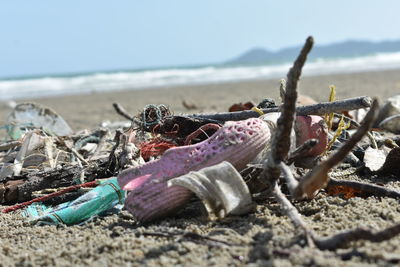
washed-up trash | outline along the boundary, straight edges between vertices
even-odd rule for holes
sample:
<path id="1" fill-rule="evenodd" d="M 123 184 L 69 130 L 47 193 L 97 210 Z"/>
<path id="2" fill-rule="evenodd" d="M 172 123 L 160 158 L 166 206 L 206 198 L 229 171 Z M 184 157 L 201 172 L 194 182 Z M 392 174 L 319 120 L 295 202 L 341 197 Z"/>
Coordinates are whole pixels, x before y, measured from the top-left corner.
<path id="1" fill-rule="evenodd" d="M 18 139 L 22 137 L 23 133 L 20 128 L 41 128 L 47 132 L 59 136 L 64 136 L 72 134 L 72 130 L 65 120 L 54 111 L 49 108 L 33 103 L 23 103 L 17 105 L 7 118 L 8 132 L 12 139 Z"/>
<path id="2" fill-rule="evenodd" d="M 13 175 L 19 175 L 21 171 L 25 161 L 27 157 L 33 153 L 37 148 L 44 147 L 45 143 L 45 137 L 43 137 L 37 133 L 33 131 L 26 133 L 23 142 L 17 154 L 16 154 L 14 162 L 11 164 L 4 164 L 0 171 L 0 181 L 6 177 L 10 177 Z"/>
<path id="3" fill-rule="evenodd" d="M 228 111 L 231 112 L 241 111 L 245 110 L 249 110 L 256 106 L 255 105 L 255 104 L 249 101 L 245 103 L 239 102 L 241 103 L 236 103 L 230 106 Z"/>
<path id="4" fill-rule="evenodd" d="M 22 214 L 26 217 L 31 224 L 48 224 L 52 225 L 61 224 L 71 225 L 83 222 L 97 215 L 100 215 L 119 205 L 117 204 L 123 204 L 125 197 L 125 193 L 119 186 L 116 177 L 101 181 L 97 187 L 73 201 L 64 203 L 54 207 L 48 207 L 41 203 L 34 203 L 25 209 Z"/>
<path id="5" fill-rule="evenodd" d="M 171 214 L 187 203 L 193 192 L 181 186 L 172 186 L 168 187 L 167 183 L 170 179 L 210 166 L 217 164 L 223 161 L 227 161 L 239 170 L 244 168 L 265 146 L 270 139 L 270 131 L 268 125 L 261 120 L 256 118 L 246 120 L 234 122 L 228 122 L 207 140 L 193 145 L 172 148 L 168 150 L 158 159 L 147 163 L 139 167 L 127 169 L 119 174 L 118 179 L 121 188 L 129 191 L 125 204 L 126 209 L 132 213 L 136 219 L 143 222 L 153 220 Z"/>
<path id="6" fill-rule="evenodd" d="M 378 115 L 378 117 L 375 123 L 377 125 L 384 120 L 389 117 L 400 114 L 400 95 L 396 95 L 387 99 L 384 103 Z"/>
<path id="7" fill-rule="evenodd" d="M 388 153 L 386 151 L 378 149 L 375 149 L 371 147 L 368 147 L 365 151 L 363 160 L 365 164 L 365 167 L 372 171 L 376 171 L 380 169 L 384 164 Z"/>
<path id="8" fill-rule="evenodd" d="M 318 140 L 318 144 L 313 148 L 304 154 L 302 156 L 309 156 L 314 157 L 319 155 L 325 151 L 327 146 L 328 140 L 328 134 L 326 124 L 322 117 L 313 115 L 307 116 L 296 116 L 295 120 L 294 129 L 294 133 L 292 133 L 292 140 L 291 144 L 292 146 L 291 150 L 293 150 L 307 141 L 307 140 L 314 139 Z M 262 119 L 266 122 L 273 132 L 276 127 L 276 123 L 280 115 L 280 112 L 275 112 L 271 113 L 267 113 L 259 118 Z"/>
<path id="9" fill-rule="evenodd" d="M 396 134 L 400 134 L 400 114 L 398 114 L 388 117 L 379 123 L 379 128 L 381 128 Z"/>
<path id="10" fill-rule="evenodd" d="M 248 188 L 242 177 L 234 167 L 228 162 L 225 161 L 213 166 L 204 168 L 196 172 L 190 172 L 182 176 L 172 179 L 168 182 L 168 186 L 181 186 L 186 188 L 195 193 L 197 197 L 201 199 L 209 214 L 209 218 L 223 218 L 229 214 L 236 215 L 242 215 L 250 212 L 253 208 L 253 202 Z"/>

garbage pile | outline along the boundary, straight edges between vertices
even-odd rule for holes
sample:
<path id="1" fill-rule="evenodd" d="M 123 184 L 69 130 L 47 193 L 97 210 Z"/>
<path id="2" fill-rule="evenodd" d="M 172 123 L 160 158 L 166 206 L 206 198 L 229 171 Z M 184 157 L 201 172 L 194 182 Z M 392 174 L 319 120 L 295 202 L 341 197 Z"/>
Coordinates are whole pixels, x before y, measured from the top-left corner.
<path id="1" fill-rule="evenodd" d="M 371 195 L 399 198 L 400 192 L 378 185 L 335 178 L 335 173 L 345 171 L 344 166 L 352 171 L 400 176 L 400 95 L 387 99 L 379 111 L 377 101 L 367 97 L 361 97 L 336 101 L 332 87 L 329 102 L 296 107 L 297 93 L 297 83 L 313 40 L 309 38 L 285 81 L 281 82 L 281 104 L 267 98 L 257 105 L 250 102 L 233 104 L 226 113 L 208 114 L 186 114 L 176 115 L 165 105 L 147 105 L 135 116 L 126 113 L 120 105 L 114 104 L 116 111 L 128 120 L 122 122 L 102 123 L 99 129 L 74 132 L 65 120 L 52 110 L 34 103 L 19 104 L 11 111 L 3 128 L 9 137 L 0 144 L 0 204 L 9 206 L 2 212 L 11 212 L 21 208 L 24 217 L 32 224 L 63 224 L 70 225 L 84 222 L 96 216 L 117 213 L 124 208 L 130 212 L 138 222 L 150 222 L 160 220 L 167 216 L 172 216 L 194 198 L 201 200 L 211 220 L 217 220 L 230 215 L 244 215 L 252 212 L 255 202 L 261 196 L 270 196 L 280 203 L 295 225 L 300 226 L 309 242 L 321 249 L 334 249 L 349 241 L 360 239 L 372 240 L 380 233 L 371 233 L 364 229 L 356 229 L 328 238 L 320 238 L 305 224 L 299 213 L 289 200 L 300 201 L 313 198 L 319 192 L 346 198 Z M 400 233 L 400 226 L 396 225 L 385 232 L 385 239 Z"/>

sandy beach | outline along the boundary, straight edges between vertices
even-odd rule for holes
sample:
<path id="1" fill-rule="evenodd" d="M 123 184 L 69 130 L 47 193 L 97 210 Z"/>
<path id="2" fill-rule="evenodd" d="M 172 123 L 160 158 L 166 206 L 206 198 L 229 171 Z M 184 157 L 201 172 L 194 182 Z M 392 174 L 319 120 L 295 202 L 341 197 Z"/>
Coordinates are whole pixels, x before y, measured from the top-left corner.
<path id="1" fill-rule="evenodd" d="M 230 216 L 220 221 L 213 222 L 206 219 L 195 203 L 171 218 L 145 225 L 137 224 L 125 210 L 120 214 L 96 219 L 81 226 L 28 226 L 18 212 L 0 215 L 0 266 L 75 266 L 86 265 L 97 266 L 180 265 L 184 266 L 267 265 L 289 266 L 296 265 L 310 265 L 335 266 L 339 265 L 362 266 L 369 264 L 386 266 L 400 262 L 400 236 L 381 243 L 354 242 L 347 248 L 335 252 L 318 250 L 305 246 L 301 235 L 279 208 L 277 203 L 257 202 L 256 212 L 245 216 Z M 104 120 L 116 121 L 123 120 L 112 108 L 113 101 L 119 103 L 131 114 L 137 114 L 147 104 L 167 104 L 175 114 L 184 113 L 227 111 L 232 103 L 252 101 L 256 103 L 267 97 L 279 100 L 279 79 L 218 84 L 146 89 L 37 99 L 25 99 L 17 102 L 33 101 L 55 109 L 75 130 L 97 127 Z M 400 207 L 398 201 L 390 198 L 354 198 L 349 200 L 320 194 L 316 199 L 295 204 L 311 227 L 322 237 L 341 230 L 364 226 L 382 229 L 400 221 Z M 400 70 L 302 77 L 299 93 L 313 97 L 316 101 L 324 101 L 328 99 L 330 85 L 336 85 L 338 99 L 367 95 L 383 100 L 400 92 Z M 345 178 L 382 184 L 393 189 L 400 189 L 399 177 L 368 176 L 363 178 L 353 175 Z M 0 103 L 0 123 L 3 124 L 10 109 L 7 103 Z M 182 104 L 183 100 L 195 104 L 197 109 L 187 111 Z M 183 233 L 193 232 L 212 239 L 194 238 Z M 154 234 L 161 232 L 175 233 L 168 236 L 158 236 Z"/>

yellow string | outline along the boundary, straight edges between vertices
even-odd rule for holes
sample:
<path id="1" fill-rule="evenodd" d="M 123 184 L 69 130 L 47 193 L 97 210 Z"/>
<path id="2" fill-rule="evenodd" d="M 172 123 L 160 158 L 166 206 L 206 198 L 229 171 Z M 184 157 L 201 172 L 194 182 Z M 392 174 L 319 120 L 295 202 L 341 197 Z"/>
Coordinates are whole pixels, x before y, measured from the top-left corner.
<path id="1" fill-rule="evenodd" d="M 251 110 L 257 112 L 260 116 L 264 115 L 264 112 L 260 109 L 256 107 L 252 107 Z"/>

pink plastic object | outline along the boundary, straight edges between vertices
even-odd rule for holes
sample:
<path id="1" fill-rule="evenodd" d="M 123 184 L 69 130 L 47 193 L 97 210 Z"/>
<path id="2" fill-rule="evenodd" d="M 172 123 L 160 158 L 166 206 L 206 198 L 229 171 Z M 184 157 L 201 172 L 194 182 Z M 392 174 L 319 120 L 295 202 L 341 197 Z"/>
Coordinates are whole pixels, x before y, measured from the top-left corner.
<path id="1" fill-rule="evenodd" d="M 118 177 L 118 182 L 123 189 L 130 191 L 125 202 L 126 209 L 132 213 L 136 219 L 143 222 L 152 220 L 169 215 L 184 205 L 192 195 L 192 192 L 183 187 L 177 186 L 167 187 L 167 181 L 178 176 L 226 161 L 232 164 L 235 168 L 239 170 L 245 167 L 266 145 L 270 141 L 271 134 L 267 124 L 257 118 L 252 118 L 247 120 L 234 122 L 227 122 L 218 131 L 205 141 L 192 145 L 168 149 L 161 158 L 147 163 L 138 167 L 125 170 Z"/>
<path id="2" fill-rule="evenodd" d="M 315 156 L 319 155 L 325 151 L 328 142 L 327 129 L 326 124 L 322 117 L 314 115 L 307 116 L 297 116 L 295 124 L 296 138 L 296 145 L 299 146 L 309 139 L 317 139 L 319 142 L 315 147 L 308 152 L 305 156 Z"/>

